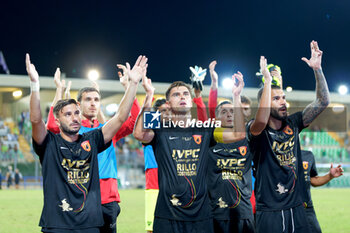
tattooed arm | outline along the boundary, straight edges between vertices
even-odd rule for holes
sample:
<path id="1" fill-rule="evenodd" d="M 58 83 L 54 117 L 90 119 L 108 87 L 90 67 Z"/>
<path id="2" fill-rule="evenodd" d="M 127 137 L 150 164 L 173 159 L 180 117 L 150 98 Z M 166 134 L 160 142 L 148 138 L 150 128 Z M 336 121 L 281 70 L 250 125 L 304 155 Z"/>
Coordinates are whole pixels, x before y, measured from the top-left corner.
<path id="1" fill-rule="evenodd" d="M 306 62 L 314 71 L 316 82 L 316 100 L 307 106 L 303 111 L 303 122 L 304 126 L 310 125 L 315 118 L 324 111 L 324 110 L 328 105 L 330 101 L 328 86 L 324 75 L 322 70 L 321 63 L 323 51 L 319 50 L 318 44 L 315 40 L 310 43 L 311 49 L 311 57 L 309 60 L 304 57 L 301 59 Z"/>

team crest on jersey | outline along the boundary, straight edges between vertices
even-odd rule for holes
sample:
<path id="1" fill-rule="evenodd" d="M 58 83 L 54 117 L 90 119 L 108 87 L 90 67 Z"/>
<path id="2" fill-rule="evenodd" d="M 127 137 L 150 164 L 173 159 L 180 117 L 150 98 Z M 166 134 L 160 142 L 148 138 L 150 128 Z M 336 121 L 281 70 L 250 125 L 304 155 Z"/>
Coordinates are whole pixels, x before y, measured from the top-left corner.
<path id="1" fill-rule="evenodd" d="M 238 148 L 241 155 L 244 156 L 246 155 L 247 151 L 247 146 L 242 146 Z"/>
<path id="2" fill-rule="evenodd" d="M 201 144 L 202 140 L 202 135 L 192 135 L 194 139 L 194 140 L 197 144 Z"/>
<path id="3" fill-rule="evenodd" d="M 288 135 L 293 135 L 293 131 L 288 125 L 284 128 L 283 132 Z"/>
<path id="4" fill-rule="evenodd" d="M 308 166 L 308 161 L 303 161 L 303 166 L 304 170 L 307 170 Z"/>
<path id="5" fill-rule="evenodd" d="M 88 139 L 87 141 L 85 141 L 81 143 L 81 147 L 86 151 L 89 152 L 91 149 L 91 147 Z"/>

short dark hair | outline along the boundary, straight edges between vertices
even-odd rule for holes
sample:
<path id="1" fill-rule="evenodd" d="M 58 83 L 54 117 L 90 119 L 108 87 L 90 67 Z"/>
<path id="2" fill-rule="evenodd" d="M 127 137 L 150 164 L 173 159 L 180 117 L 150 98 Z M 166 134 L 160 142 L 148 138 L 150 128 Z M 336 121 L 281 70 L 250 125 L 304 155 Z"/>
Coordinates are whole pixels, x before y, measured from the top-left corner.
<path id="1" fill-rule="evenodd" d="M 170 96 L 170 93 L 173 88 L 183 86 L 185 86 L 189 91 L 192 98 L 192 94 L 190 86 L 185 83 L 182 81 L 176 81 L 172 83 L 167 90 L 165 96 L 166 94 L 166 100 L 169 100 Z"/>
<path id="2" fill-rule="evenodd" d="M 81 88 L 78 93 L 77 97 L 77 101 L 80 102 L 81 102 L 82 97 L 83 93 L 96 92 L 100 95 L 100 93 L 96 88 L 92 87 L 83 87 L 85 88 Z"/>
<path id="3" fill-rule="evenodd" d="M 257 96 L 258 102 L 259 104 L 262 95 L 263 89 L 264 91 L 264 86 L 262 86 L 259 90 Z M 280 86 L 272 85 L 271 84 L 271 89 L 281 89 L 281 87 Z"/>
<path id="4" fill-rule="evenodd" d="M 232 102 L 227 100 L 223 100 L 225 101 L 222 101 L 216 106 L 215 111 L 215 116 L 218 116 L 218 114 L 220 110 L 221 107 L 225 104 L 232 104 Z"/>
<path id="5" fill-rule="evenodd" d="M 61 99 L 63 100 L 59 100 L 55 105 L 53 109 L 53 112 L 56 118 L 58 118 L 59 114 L 59 113 L 64 107 L 68 105 L 73 104 L 77 105 L 77 103 L 75 99 Z"/>
<path id="6" fill-rule="evenodd" d="M 247 104 L 251 105 L 252 103 L 251 99 L 249 97 L 242 95 L 241 98 L 241 103 Z"/>
<path id="7" fill-rule="evenodd" d="M 156 99 L 156 100 L 153 105 L 153 108 L 157 110 L 159 109 L 159 107 L 166 103 L 166 99 L 164 98 L 160 98 Z"/>

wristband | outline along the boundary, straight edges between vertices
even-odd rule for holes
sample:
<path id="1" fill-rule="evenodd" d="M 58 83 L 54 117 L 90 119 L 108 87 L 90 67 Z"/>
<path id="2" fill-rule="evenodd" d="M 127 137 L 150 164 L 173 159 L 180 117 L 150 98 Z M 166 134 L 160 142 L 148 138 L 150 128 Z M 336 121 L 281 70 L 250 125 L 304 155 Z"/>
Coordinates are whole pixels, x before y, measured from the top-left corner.
<path id="1" fill-rule="evenodd" d="M 31 80 L 30 84 L 30 88 L 31 92 L 39 92 L 40 90 L 40 86 L 39 81 L 35 82 L 32 82 Z"/>

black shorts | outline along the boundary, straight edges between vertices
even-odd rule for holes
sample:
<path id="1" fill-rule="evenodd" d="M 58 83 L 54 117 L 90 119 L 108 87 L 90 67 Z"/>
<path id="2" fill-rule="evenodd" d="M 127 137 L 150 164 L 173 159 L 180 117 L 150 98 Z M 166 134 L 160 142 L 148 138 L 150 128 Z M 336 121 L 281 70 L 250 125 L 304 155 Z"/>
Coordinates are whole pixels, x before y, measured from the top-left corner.
<path id="1" fill-rule="evenodd" d="M 310 232 L 306 218 L 305 208 L 301 204 L 300 206 L 284 210 L 274 211 L 256 211 L 256 233 L 265 233 L 267 232 L 272 233 L 293 233 L 291 232 L 298 233 L 310 233 Z"/>
<path id="2" fill-rule="evenodd" d="M 312 233 L 320 233 L 322 232 L 318 221 L 314 210 L 313 206 L 312 206 L 305 209 L 306 211 L 307 218 L 309 225 L 310 228 Z"/>
<path id="3" fill-rule="evenodd" d="M 166 219 L 155 217 L 154 222 L 153 229 L 153 233 L 213 233 L 213 219 L 209 219 L 197 221 L 181 221 Z"/>
<path id="4" fill-rule="evenodd" d="M 47 233 L 100 233 L 100 232 L 99 228 L 88 228 L 75 230 L 69 229 L 63 229 L 51 228 L 47 228 L 43 227 L 41 231 Z"/>
<path id="5" fill-rule="evenodd" d="M 120 207 L 118 203 L 116 202 L 109 202 L 111 203 L 102 204 L 102 210 L 103 214 L 104 224 L 101 228 L 100 226 L 100 231 L 104 233 L 116 233 L 117 231 L 117 218 L 120 212 Z"/>
<path id="6" fill-rule="evenodd" d="M 213 223 L 214 221 L 214 232 L 217 233 L 229 233 L 233 232 L 238 233 L 255 233 L 255 225 L 254 220 L 253 218 L 249 219 L 240 219 L 222 220 L 218 220 L 214 218 Z"/>

